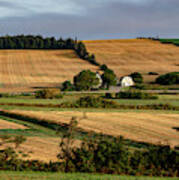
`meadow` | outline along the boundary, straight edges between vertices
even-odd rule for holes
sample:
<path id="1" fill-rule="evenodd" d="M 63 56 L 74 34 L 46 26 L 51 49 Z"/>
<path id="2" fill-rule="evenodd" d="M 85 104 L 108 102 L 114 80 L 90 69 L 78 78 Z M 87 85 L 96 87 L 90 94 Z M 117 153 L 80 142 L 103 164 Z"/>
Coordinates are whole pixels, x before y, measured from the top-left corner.
<path id="1" fill-rule="evenodd" d="M 99 175 L 85 174 L 79 173 L 73 174 L 55 173 L 51 173 L 33 172 L 17 172 L 1 171 L 0 174 L 0 180 L 10 180 L 8 179 L 15 180 L 54 180 L 93 180 L 177 180 L 177 178 L 171 178 L 153 177 L 138 177 L 126 176 L 108 175 Z"/>

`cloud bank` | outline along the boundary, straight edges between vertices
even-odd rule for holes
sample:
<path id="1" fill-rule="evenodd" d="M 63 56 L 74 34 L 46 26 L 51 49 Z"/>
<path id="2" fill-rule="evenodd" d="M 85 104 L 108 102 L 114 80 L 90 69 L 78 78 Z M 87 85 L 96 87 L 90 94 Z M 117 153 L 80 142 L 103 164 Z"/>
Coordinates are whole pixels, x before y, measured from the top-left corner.
<path id="1" fill-rule="evenodd" d="M 179 15 L 179 0 L 37 0 L 33 0 L 29 1 L 25 0 L 0 0 L 0 35 L 9 34 L 41 34 L 45 36 L 68 37 L 73 37 L 77 36 L 81 39 L 96 39 L 119 38 L 128 38 L 140 36 L 156 36 L 158 35 L 162 37 L 179 37 L 179 25 L 178 21 Z"/>

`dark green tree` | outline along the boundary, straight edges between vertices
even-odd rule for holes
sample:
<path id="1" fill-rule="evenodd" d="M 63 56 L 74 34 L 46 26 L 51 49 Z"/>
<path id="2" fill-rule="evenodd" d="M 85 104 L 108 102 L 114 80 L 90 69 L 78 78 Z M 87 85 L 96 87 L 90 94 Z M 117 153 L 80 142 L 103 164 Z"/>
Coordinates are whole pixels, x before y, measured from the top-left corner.
<path id="1" fill-rule="evenodd" d="M 74 77 L 74 84 L 77 90 L 90 90 L 95 86 L 99 84 L 99 79 L 97 78 L 95 73 L 90 71 L 91 70 L 84 70 Z"/>
<path id="2" fill-rule="evenodd" d="M 104 71 L 108 70 L 108 68 L 106 64 L 104 64 L 100 66 L 100 70 Z"/>
<path id="3" fill-rule="evenodd" d="M 103 82 L 103 86 L 106 85 L 108 89 L 110 86 L 115 86 L 117 83 L 117 78 L 115 74 L 112 70 L 108 69 L 107 69 L 102 76 Z"/>
<path id="4" fill-rule="evenodd" d="M 50 38 L 46 38 L 44 42 L 44 48 L 47 49 L 51 49 L 51 42 Z"/>

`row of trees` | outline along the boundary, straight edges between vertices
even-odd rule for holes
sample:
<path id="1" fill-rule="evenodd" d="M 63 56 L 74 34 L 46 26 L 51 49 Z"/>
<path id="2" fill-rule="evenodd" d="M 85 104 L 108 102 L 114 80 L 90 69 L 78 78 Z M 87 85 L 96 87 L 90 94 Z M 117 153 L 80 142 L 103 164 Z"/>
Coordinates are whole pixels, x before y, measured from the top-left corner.
<path id="1" fill-rule="evenodd" d="M 57 39 L 53 37 L 45 38 L 44 38 L 41 36 L 34 36 L 30 35 L 24 36 L 25 35 L 20 35 L 18 36 L 10 36 L 0 37 L 0 49 L 70 49 L 75 50 L 77 54 L 80 58 L 88 61 L 92 64 L 96 65 L 100 65 L 96 61 L 95 55 L 88 52 L 84 43 L 83 42 L 79 42 L 70 38 L 66 39 L 61 39 L 63 38 Z"/>
<path id="2" fill-rule="evenodd" d="M 77 44 L 77 42 L 70 38 L 65 40 L 61 38 L 59 39 L 58 40 L 53 37 L 48 38 L 44 38 L 41 36 L 34 36 L 30 35 L 24 36 L 25 35 L 22 35 L 18 36 L 10 36 L 0 37 L 0 49 L 73 49 L 75 48 L 75 44 Z"/>

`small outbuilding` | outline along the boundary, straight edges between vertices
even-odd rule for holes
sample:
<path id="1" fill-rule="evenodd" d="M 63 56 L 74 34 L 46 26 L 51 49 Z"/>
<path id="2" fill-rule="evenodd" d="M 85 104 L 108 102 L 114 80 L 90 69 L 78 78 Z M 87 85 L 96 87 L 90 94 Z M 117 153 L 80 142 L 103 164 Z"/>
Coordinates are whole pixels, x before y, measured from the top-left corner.
<path id="1" fill-rule="evenodd" d="M 97 89 L 101 87 L 103 83 L 102 77 L 101 76 L 99 72 L 96 72 L 96 78 L 100 81 L 98 82 L 100 83 L 92 88 Z"/>
<path id="2" fill-rule="evenodd" d="M 120 81 L 121 88 L 122 87 L 128 87 L 136 85 L 135 84 L 132 78 L 133 77 L 127 76 L 123 77 L 122 77 Z"/>

